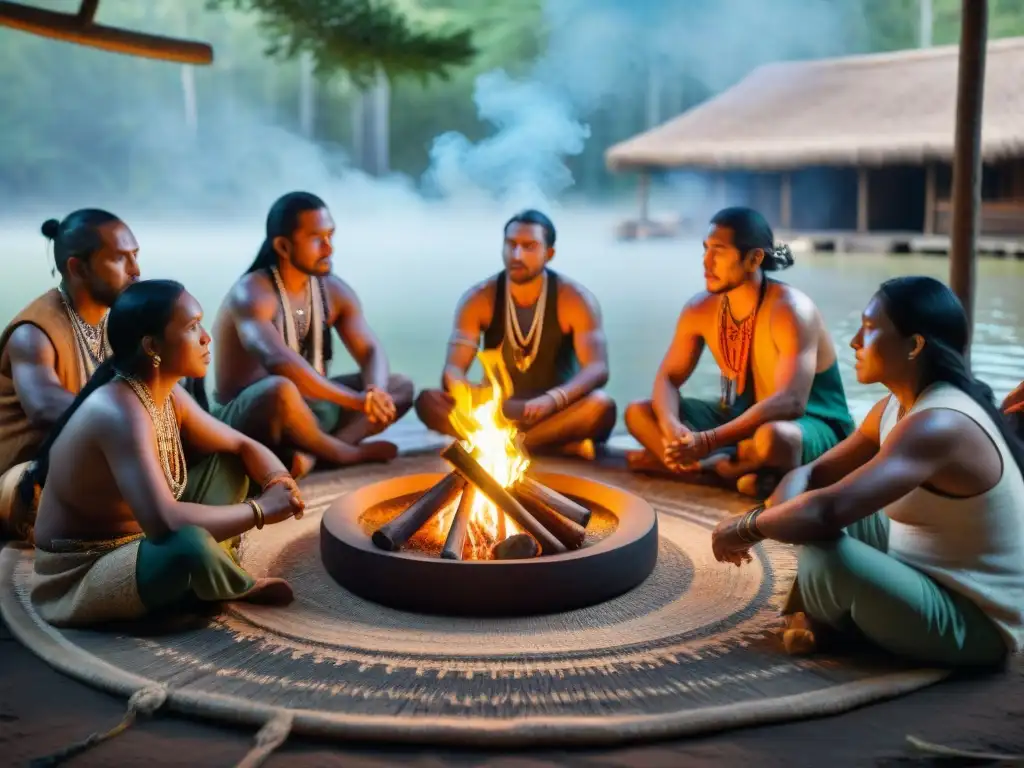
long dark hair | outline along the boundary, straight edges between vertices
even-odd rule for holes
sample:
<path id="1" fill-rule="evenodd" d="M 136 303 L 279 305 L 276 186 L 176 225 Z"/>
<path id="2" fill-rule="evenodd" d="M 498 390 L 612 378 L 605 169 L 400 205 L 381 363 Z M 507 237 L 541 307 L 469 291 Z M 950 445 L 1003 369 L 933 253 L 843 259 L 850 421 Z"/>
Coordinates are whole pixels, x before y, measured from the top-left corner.
<path id="1" fill-rule="evenodd" d="M 995 404 L 991 388 L 981 380 L 974 378 L 968 368 L 966 358 L 969 342 L 969 322 L 962 305 L 954 293 L 941 281 L 925 276 L 902 276 L 883 282 L 877 294 L 886 312 L 898 332 L 905 337 L 920 335 L 926 340 L 921 355 L 924 368 L 923 378 L 926 385 L 937 382 L 945 382 L 959 389 L 980 405 L 996 425 L 1019 469 L 1024 473 L 1024 447 L 1003 415 Z"/>
<path id="2" fill-rule="evenodd" d="M 281 196 L 271 207 L 266 220 L 265 237 L 254 260 L 245 273 L 250 273 L 276 266 L 278 255 L 274 248 L 273 242 L 276 237 L 291 238 L 298 227 L 298 217 L 305 212 L 323 209 L 327 207 L 323 200 L 312 193 L 300 191 L 294 191 Z"/>
<path id="3" fill-rule="evenodd" d="M 265 229 L 265 237 L 254 260 L 244 274 L 249 274 L 263 270 L 269 271 L 271 267 L 276 266 L 279 258 L 273 244 L 274 239 L 278 237 L 291 238 L 298 227 L 298 218 L 302 213 L 328 208 L 323 200 L 313 193 L 301 191 L 292 191 L 277 199 L 268 212 Z M 330 332 L 327 293 L 322 279 L 320 283 L 323 297 L 323 359 L 325 368 L 333 358 L 333 339 Z M 202 380 L 197 380 L 196 386 L 205 390 Z"/>
<path id="4" fill-rule="evenodd" d="M 751 250 L 760 249 L 765 253 L 761 266 L 764 271 L 778 271 L 786 269 L 794 264 L 794 258 L 791 250 L 786 244 L 775 244 L 773 231 L 764 216 L 752 208 L 737 206 L 720 210 L 711 218 L 710 223 L 730 229 L 733 236 L 733 243 L 744 258 Z"/>
<path id="5" fill-rule="evenodd" d="M 147 336 L 161 337 L 170 321 L 177 301 L 185 289 L 182 284 L 171 280 L 145 280 L 129 285 L 116 299 L 108 315 L 107 329 L 112 355 L 97 368 L 86 384 L 55 424 L 44 442 L 34 463 L 23 479 L 20 488 L 22 498 L 28 500 L 33 498 L 35 486 L 44 486 L 48 474 L 50 451 L 54 443 L 79 407 L 95 390 L 111 381 L 118 371 L 133 372 L 149 364 L 142 348 L 142 339 Z"/>

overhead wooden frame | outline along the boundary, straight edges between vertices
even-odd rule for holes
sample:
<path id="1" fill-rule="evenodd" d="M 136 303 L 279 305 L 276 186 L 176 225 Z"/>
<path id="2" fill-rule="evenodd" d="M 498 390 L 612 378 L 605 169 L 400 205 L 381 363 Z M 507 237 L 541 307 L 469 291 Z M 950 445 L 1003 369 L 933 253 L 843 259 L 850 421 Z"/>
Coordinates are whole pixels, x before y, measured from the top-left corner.
<path id="1" fill-rule="evenodd" d="M 49 38 L 128 55 L 196 65 L 210 65 L 214 58 L 213 50 L 210 44 L 143 33 L 95 24 L 94 19 L 100 0 L 82 0 L 78 14 L 56 12 L 12 2 L 0 0 L 0 25 Z"/>

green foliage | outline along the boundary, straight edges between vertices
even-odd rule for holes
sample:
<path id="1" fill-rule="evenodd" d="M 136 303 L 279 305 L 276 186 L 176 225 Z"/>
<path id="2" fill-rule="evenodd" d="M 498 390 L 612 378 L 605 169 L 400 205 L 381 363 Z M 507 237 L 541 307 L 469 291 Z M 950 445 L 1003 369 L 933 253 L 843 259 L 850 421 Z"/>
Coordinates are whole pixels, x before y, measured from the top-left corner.
<path id="1" fill-rule="evenodd" d="M 432 74 L 447 79 L 451 67 L 466 65 L 476 53 L 469 29 L 414 29 L 408 18 L 393 6 L 380 0 L 207 0 L 207 9 L 219 9 L 228 6 L 258 15 L 260 28 L 270 41 L 266 53 L 274 57 L 293 58 L 301 52 L 312 53 L 319 75 L 343 71 L 359 86 L 373 82 L 379 67 L 392 79 L 411 75 L 423 81 Z"/>

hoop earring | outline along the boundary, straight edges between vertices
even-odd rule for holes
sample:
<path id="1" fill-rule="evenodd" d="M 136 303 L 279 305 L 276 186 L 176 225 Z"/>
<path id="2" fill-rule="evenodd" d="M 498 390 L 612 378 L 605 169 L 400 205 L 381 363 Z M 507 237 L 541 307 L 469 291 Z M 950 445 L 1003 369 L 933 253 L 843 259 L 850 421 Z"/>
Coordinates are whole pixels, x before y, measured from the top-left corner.
<path id="1" fill-rule="evenodd" d="M 160 356 L 158 354 L 154 354 L 151 359 L 152 364 L 154 368 L 158 368 L 161 364 L 162 361 Z"/>

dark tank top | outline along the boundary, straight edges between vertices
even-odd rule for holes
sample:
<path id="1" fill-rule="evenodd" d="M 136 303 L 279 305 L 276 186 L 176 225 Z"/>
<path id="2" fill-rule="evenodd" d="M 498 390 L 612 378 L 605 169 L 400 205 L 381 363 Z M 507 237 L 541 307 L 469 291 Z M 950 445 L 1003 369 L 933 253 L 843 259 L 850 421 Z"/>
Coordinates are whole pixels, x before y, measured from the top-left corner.
<path id="1" fill-rule="evenodd" d="M 545 313 L 541 321 L 541 338 L 536 357 L 527 371 L 519 371 L 514 362 L 511 347 L 504 344 L 505 330 L 506 275 L 504 271 L 498 274 L 496 284 L 496 299 L 491 323 L 484 332 L 484 349 L 502 349 L 502 356 L 512 382 L 514 395 L 518 398 L 536 396 L 569 380 L 578 371 L 578 361 L 575 354 L 572 335 L 563 333 L 558 320 L 558 274 L 547 269 L 548 280 Z M 532 324 L 533 314 L 530 308 L 515 307 L 521 328 L 525 331 Z"/>

